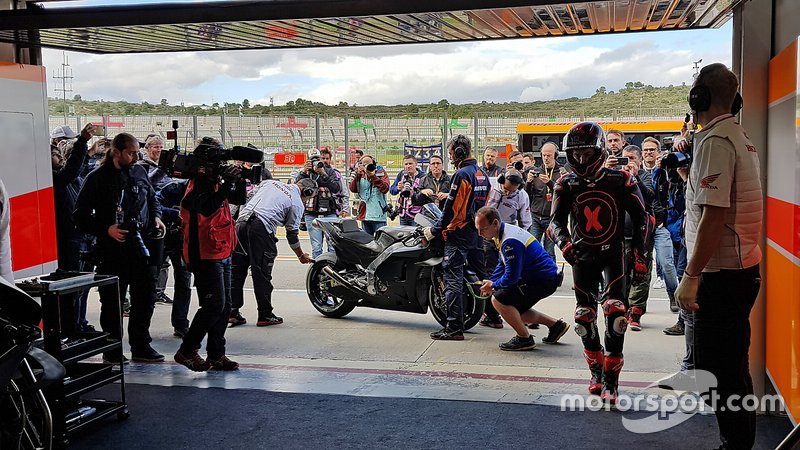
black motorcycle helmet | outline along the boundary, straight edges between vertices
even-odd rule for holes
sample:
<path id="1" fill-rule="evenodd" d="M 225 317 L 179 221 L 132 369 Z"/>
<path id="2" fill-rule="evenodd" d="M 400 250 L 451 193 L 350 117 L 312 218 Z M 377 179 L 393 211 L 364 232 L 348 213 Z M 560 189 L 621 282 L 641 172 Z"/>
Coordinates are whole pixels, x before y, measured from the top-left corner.
<path id="1" fill-rule="evenodd" d="M 583 122 L 573 126 L 564 137 L 563 144 L 563 149 L 566 153 L 569 164 L 575 174 L 581 177 L 589 177 L 593 175 L 602 167 L 607 155 L 605 149 L 605 135 L 603 130 L 598 124 L 591 122 Z M 577 161 L 574 156 L 574 150 L 590 148 L 595 150 L 588 162 L 582 164 Z"/>

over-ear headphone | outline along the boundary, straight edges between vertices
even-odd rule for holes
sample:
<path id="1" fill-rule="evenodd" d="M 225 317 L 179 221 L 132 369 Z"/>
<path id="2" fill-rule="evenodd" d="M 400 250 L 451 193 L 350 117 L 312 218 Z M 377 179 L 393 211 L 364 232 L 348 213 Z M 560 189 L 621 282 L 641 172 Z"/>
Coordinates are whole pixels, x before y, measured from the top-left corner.
<path id="1" fill-rule="evenodd" d="M 695 112 L 703 112 L 708 110 L 711 105 L 711 93 L 709 88 L 704 85 L 693 86 L 688 95 L 688 102 L 691 110 Z M 737 92 L 733 101 L 730 112 L 734 115 L 738 114 L 743 105 L 743 97 Z"/>
<path id="2" fill-rule="evenodd" d="M 469 151 L 466 146 L 459 142 L 460 141 L 469 140 L 463 135 L 459 135 L 452 139 L 454 143 L 453 151 L 455 159 L 460 161 L 466 159 L 469 155 Z"/>
<path id="3" fill-rule="evenodd" d="M 541 150 L 544 146 L 548 144 L 552 144 L 555 148 L 555 150 L 554 159 L 558 159 L 560 156 L 560 150 L 559 145 L 555 142 L 549 140 L 545 140 L 539 148 L 539 152 L 541 156 Z"/>

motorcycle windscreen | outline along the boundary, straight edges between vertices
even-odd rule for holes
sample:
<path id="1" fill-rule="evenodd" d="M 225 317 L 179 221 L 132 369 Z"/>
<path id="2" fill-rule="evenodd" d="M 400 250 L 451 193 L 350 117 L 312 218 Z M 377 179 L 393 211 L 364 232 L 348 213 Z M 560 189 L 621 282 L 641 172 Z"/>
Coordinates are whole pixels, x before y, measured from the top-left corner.
<path id="1" fill-rule="evenodd" d="M 414 220 L 416 224 L 425 227 L 431 227 L 435 225 L 439 220 L 443 214 L 439 208 L 433 203 L 430 203 L 423 205 L 422 210 L 415 216 Z"/>
<path id="2" fill-rule="evenodd" d="M 8 282 L 5 278 L 0 277 L 0 315 L 14 323 L 22 323 L 27 325 L 38 326 L 41 319 L 41 307 L 35 300 L 23 291 Z"/>

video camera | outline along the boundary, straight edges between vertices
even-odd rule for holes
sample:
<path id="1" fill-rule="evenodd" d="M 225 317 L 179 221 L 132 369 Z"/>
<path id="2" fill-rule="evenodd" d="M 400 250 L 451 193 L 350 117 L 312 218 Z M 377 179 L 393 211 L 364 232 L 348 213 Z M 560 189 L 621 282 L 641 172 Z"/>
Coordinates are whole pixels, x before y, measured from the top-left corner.
<path id="1" fill-rule="evenodd" d="M 227 149 L 216 143 L 212 138 L 205 137 L 192 153 L 182 154 L 175 148 L 162 152 L 158 162 L 158 167 L 172 177 L 187 179 L 203 176 L 210 177 L 216 177 L 220 175 L 229 161 L 234 160 L 257 164 L 250 168 L 242 168 L 240 178 L 249 180 L 254 184 L 260 183 L 262 179 L 262 168 L 260 164 L 263 160 L 263 152 L 252 146 L 237 146 Z"/>

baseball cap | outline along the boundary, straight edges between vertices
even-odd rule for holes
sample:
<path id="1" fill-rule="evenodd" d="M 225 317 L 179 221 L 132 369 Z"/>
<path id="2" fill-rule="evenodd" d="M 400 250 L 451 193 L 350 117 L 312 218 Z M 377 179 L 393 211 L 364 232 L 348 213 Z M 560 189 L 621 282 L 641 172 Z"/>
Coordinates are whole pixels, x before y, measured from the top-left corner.
<path id="1" fill-rule="evenodd" d="M 50 134 L 51 139 L 64 138 L 71 139 L 75 138 L 79 135 L 73 131 L 69 126 L 65 125 L 64 126 L 60 126 L 53 129 Z"/>
<path id="2" fill-rule="evenodd" d="M 314 157 L 318 158 L 321 156 L 320 151 L 319 149 L 315 148 L 311 148 L 308 152 L 308 154 L 307 155 L 309 159 L 316 158 Z"/>

